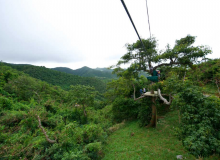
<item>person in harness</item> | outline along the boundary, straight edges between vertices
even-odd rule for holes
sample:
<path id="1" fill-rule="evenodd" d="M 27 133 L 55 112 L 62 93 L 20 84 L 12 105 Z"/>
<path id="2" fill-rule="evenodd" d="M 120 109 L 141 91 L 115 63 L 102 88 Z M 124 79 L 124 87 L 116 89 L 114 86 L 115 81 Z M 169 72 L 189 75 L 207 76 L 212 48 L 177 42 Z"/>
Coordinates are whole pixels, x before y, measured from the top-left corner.
<path id="1" fill-rule="evenodd" d="M 141 88 L 140 90 L 140 95 L 144 94 L 143 93 L 143 90 Z"/>
<path id="2" fill-rule="evenodd" d="M 149 80 L 153 82 L 158 82 L 160 78 L 160 71 L 159 70 L 155 71 L 157 70 L 153 70 L 152 75 L 152 76 L 146 78 Z"/>
<path id="3" fill-rule="evenodd" d="M 160 70 L 157 70 L 158 81 L 160 78 Z"/>

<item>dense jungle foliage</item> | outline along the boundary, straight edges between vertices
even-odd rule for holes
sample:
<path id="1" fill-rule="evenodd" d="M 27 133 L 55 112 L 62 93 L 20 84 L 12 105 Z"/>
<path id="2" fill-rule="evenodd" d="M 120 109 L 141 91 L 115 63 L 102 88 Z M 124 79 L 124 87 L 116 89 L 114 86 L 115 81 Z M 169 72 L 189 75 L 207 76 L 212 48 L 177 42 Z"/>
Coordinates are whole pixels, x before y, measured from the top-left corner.
<path id="1" fill-rule="evenodd" d="M 71 87 L 69 91 L 65 91 L 58 86 L 54 86 L 40 80 L 31 77 L 24 73 L 11 68 L 1 63 L 0 68 L 0 141 L 0 155 L 1 159 L 63 159 L 99 159 L 103 157 L 102 148 L 108 134 L 108 128 L 112 125 L 108 113 L 101 110 L 94 110 L 97 108 L 103 108 L 101 102 L 95 99 L 96 92 L 94 87 L 80 85 Z M 81 90 L 77 90 L 77 88 L 84 88 L 83 93 L 85 95 L 88 90 L 88 96 L 76 97 L 74 96 L 81 96 L 82 94 Z M 83 114 L 86 107 L 88 115 Z"/>
<path id="2" fill-rule="evenodd" d="M 1 147 L 0 156 L 4 159 L 101 159 L 104 157 L 103 148 L 106 144 L 107 137 L 113 132 L 119 128 L 121 122 L 137 120 L 140 127 L 147 126 L 151 120 L 152 112 L 151 108 L 152 102 L 150 97 L 146 97 L 136 101 L 133 99 L 141 96 L 139 89 L 146 87 L 147 91 L 160 89 L 165 98 L 169 99 L 168 94 L 172 94 L 172 105 L 167 107 L 158 97 L 155 101 L 159 115 L 163 108 L 167 108 L 166 112 L 173 110 L 179 110 L 179 127 L 174 128 L 177 136 L 189 153 L 197 157 L 208 157 L 214 154 L 220 155 L 220 120 L 219 79 L 220 58 L 213 60 L 208 60 L 199 64 L 194 64 L 191 68 L 178 66 L 165 68 L 161 67 L 162 75 L 160 82 L 152 84 L 143 76 L 136 78 L 129 76 L 129 71 L 123 72 L 120 77 L 109 82 L 104 102 L 96 98 L 98 92 L 94 87 L 78 84 L 69 86 L 69 90 L 64 90 L 59 86 L 55 86 L 44 81 L 31 77 L 25 73 L 14 69 L 1 63 L 0 68 L 0 149 Z M 212 89 L 207 90 L 206 86 Z"/>
<path id="3" fill-rule="evenodd" d="M 7 65 L 11 66 L 11 67 L 23 72 L 26 73 L 32 77 L 45 81 L 51 84 L 59 86 L 63 89 L 65 90 L 69 90 L 70 89 L 70 85 L 77 85 L 77 84 L 94 86 L 96 90 L 100 92 L 100 93 L 104 93 L 106 90 L 106 84 L 102 81 L 94 77 L 82 77 L 75 75 L 69 74 L 62 72 L 57 71 L 43 67 L 29 65 L 25 65 L 7 64 Z"/>

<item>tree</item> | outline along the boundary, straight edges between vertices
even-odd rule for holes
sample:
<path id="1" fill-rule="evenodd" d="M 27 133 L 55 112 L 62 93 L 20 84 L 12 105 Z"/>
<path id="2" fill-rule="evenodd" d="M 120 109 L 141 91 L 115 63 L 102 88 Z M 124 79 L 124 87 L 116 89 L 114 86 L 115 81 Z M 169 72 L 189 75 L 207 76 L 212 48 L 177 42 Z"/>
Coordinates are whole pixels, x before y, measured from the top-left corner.
<path id="1" fill-rule="evenodd" d="M 212 84 L 216 85 L 218 92 L 219 97 L 220 95 L 219 85 L 220 83 L 220 59 L 211 59 L 207 61 L 199 64 L 198 65 L 194 65 L 192 70 L 189 70 L 189 72 L 188 77 L 193 80 L 196 81 L 200 86 L 210 83 L 208 84 Z"/>
<path id="2" fill-rule="evenodd" d="M 120 79 L 113 80 L 107 84 L 107 93 L 106 91 L 105 96 L 108 100 L 110 102 L 114 101 L 117 97 L 121 96 L 126 97 L 130 97 L 132 90 L 133 86 L 132 88 L 133 81 L 126 79 L 123 77 L 118 78 Z"/>
<path id="3" fill-rule="evenodd" d="M 84 114 L 85 118 L 87 115 L 85 108 L 85 107 L 89 105 L 93 105 L 95 96 L 96 96 L 97 92 L 94 87 L 82 85 L 74 85 L 76 86 L 71 85 L 70 88 L 71 88 L 69 92 L 69 97 L 73 99 L 75 103 L 80 104 L 78 105 L 82 105 Z"/>
<path id="4" fill-rule="evenodd" d="M 157 69 L 161 67 L 165 67 L 170 66 L 168 67 L 180 66 L 191 67 L 195 63 L 202 58 L 204 59 L 206 55 L 211 53 L 211 51 L 208 47 L 202 46 L 192 46 L 195 41 L 195 36 L 188 35 L 184 38 L 179 39 L 181 40 L 177 40 L 173 48 L 168 44 L 165 51 L 159 51 L 158 53 L 157 46 L 157 42 L 155 38 L 147 39 L 142 39 L 144 45 L 146 49 L 143 48 L 142 43 L 138 40 L 132 44 L 126 44 L 127 50 L 128 52 L 124 55 L 121 58 L 115 66 L 111 66 L 112 68 L 115 67 L 114 72 L 119 76 L 124 77 L 128 79 L 134 78 L 138 78 L 138 74 L 141 70 L 151 74 Z M 152 91 L 151 97 L 152 103 L 152 118 L 149 126 L 156 126 L 157 113 L 155 103 L 155 95 L 153 89 Z M 168 102 L 166 99 L 164 99 L 160 93 L 160 89 L 158 89 L 159 98 L 169 105 L 171 101 Z M 129 69 L 123 70 L 120 66 L 123 64 L 129 64 L 131 65 L 127 68 Z M 135 100 L 142 98 L 145 98 L 145 96 L 142 96 L 136 99 L 134 95 Z M 134 88 L 134 94 L 135 92 L 135 86 Z"/>
<path id="5" fill-rule="evenodd" d="M 189 35 L 188 35 L 184 38 L 179 39 L 181 40 L 176 40 L 175 44 L 173 48 L 171 48 L 169 44 L 166 46 L 166 50 L 164 51 L 165 52 L 161 51 L 158 52 L 157 47 L 157 42 L 155 38 L 147 39 L 142 39 L 144 46 L 145 44 L 146 51 L 143 49 L 142 44 L 139 40 L 132 44 L 126 44 L 127 50 L 128 52 L 124 55 L 121 58 L 116 65 L 116 67 L 114 70 L 118 72 L 121 64 L 125 64 L 130 63 L 129 70 L 133 70 L 133 72 L 139 72 L 142 70 L 151 74 L 152 74 L 153 70 L 155 70 L 160 67 L 165 66 L 173 66 L 177 65 L 192 66 L 192 64 L 196 62 L 201 58 L 205 58 L 206 55 L 211 53 L 211 51 L 208 47 L 202 46 L 193 46 L 196 37 Z"/>

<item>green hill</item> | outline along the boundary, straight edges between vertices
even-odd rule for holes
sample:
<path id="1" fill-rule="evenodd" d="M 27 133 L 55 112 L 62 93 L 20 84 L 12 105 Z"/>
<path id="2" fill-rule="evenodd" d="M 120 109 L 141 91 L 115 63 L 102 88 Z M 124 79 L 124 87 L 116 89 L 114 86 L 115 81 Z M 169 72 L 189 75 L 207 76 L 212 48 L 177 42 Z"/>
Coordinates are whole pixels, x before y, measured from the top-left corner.
<path id="1" fill-rule="evenodd" d="M 100 93 L 104 93 L 106 88 L 106 84 L 97 78 L 91 77 L 83 77 L 76 75 L 74 75 L 50 69 L 47 68 L 43 66 L 37 66 L 22 64 L 10 64 L 6 63 L 6 65 L 8 65 L 17 70 L 22 71 L 30 76 L 47 82 L 51 84 L 61 86 L 62 89 L 68 90 L 71 84 L 72 85 L 77 85 L 77 84 L 94 86 L 96 90 L 100 92 Z"/>
<path id="2" fill-rule="evenodd" d="M 112 123 L 106 118 L 108 115 L 102 111 L 97 111 L 93 108 L 98 102 L 94 98 L 96 93 L 91 87 L 77 86 L 81 87 L 78 91 L 74 87 L 67 91 L 63 90 L 58 86 L 54 86 L 38 79 L 32 77 L 22 72 L 0 63 L 0 149 L 0 159 L 4 160 L 33 159 L 38 160 L 46 159 L 55 160 L 59 160 L 63 159 L 68 160 L 78 159 L 79 160 L 100 159 L 104 156 L 101 155 L 102 147 L 108 135 L 106 130 Z M 45 73 L 49 76 L 55 76 L 51 73 L 55 73 L 59 71 L 49 72 L 52 70 L 42 67 L 38 67 L 26 65 L 13 65 L 13 67 L 21 69 L 23 66 L 25 71 L 29 70 L 35 74 L 39 71 L 39 74 Z M 86 88 L 88 93 L 84 92 L 80 93 L 82 88 Z M 85 101 L 89 103 L 82 107 L 85 103 Z M 89 112 L 85 116 L 85 110 Z M 87 94 L 91 96 L 86 97 Z"/>
<path id="3" fill-rule="evenodd" d="M 104 71 L 104 72 L 108 72 L 112 73 L 113 70 L 112 69 L 104 68 L 97 68 L 99 67 L 95 68 L 95 70 Z"/>
<path id="4" fill-rule="evenodd" d="M 111 73 L 113 71 L 106 69 L 108 68 L 102 68 L 94 69 L 84 66 L 84 67 L 74 70 L 73 70 L 69 68 L 64 67 L 60 67 L 52 68 L 52 70 L 54 70 L 63 72 L 71 74 L 80 76 L 85 77 L 95 77 L 103 79 L 109 78 L 108 79 L 116 78 L 116 75 L 115 75 Z"/>
<path id="5" fill-rule="evenodd" d="M 75 75 L 74 72 L 75 71 L 71 69 L 66 67 L 55 67 L 57 68 L 52 68 L 50 69 L 62 72 L 65 72 L 66 73 Z"/>

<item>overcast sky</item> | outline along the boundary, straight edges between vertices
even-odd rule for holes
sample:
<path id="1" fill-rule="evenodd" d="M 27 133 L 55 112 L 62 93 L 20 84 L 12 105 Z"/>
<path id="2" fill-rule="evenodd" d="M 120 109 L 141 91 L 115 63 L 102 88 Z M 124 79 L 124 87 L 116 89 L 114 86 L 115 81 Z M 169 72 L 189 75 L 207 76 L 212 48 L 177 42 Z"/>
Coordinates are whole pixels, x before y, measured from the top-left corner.
<path id="1" fill-rule="evenodd" d="M 75 69 L 87 66 L 91 68 L 102 67 L 107 67 L 116 63 L 126 52 L 125 44 L 135 42 L 138 38 L 122 5 L 120 0 L 0 0 L 0 60 L 11 63 L 33 64 L 34 65 L 45 66 L 49 68 L 56 67 L 67 67 Z M 219 18 L 220 14 L 220 0 L 148 0 L 149 13 L 150 17 L 151 31 L 158 41 L 160 51 L 165 48 L 166 44 L 174 45 L 176 39 L 182 38 L 189 34 L 197 37 L 195 45 L 206 45 L 212 48 L 213 54 L 207 57 L 214 58 L 220 58 L 220 22 Z M 142 38 L 150 38 L 146 7 L 146 0 L 124 0 L 136 26 L 139 33 Z"/>

